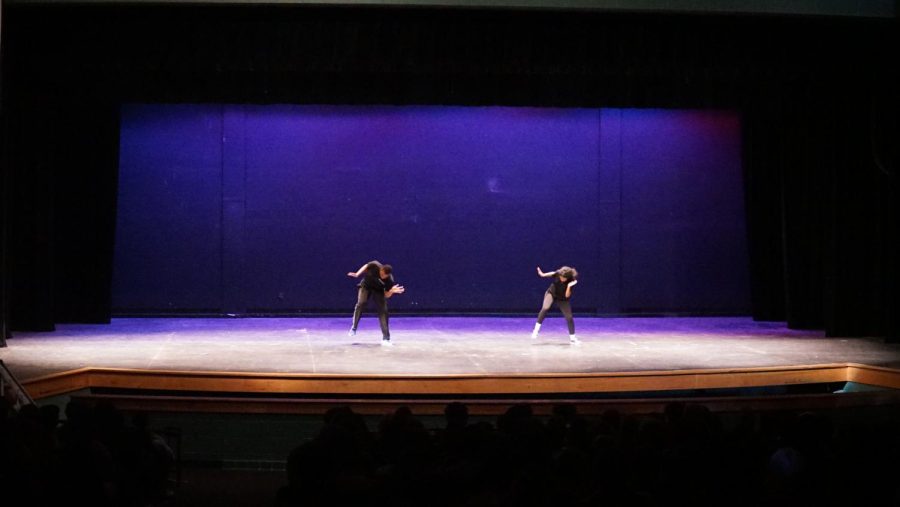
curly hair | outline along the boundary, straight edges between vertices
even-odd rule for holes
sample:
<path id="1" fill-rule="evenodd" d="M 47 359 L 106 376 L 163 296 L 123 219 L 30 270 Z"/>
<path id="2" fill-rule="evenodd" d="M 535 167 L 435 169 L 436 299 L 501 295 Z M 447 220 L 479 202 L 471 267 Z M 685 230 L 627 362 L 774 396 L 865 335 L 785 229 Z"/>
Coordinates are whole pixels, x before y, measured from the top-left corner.
<path id="1" fill-rule="evenodd" d="M 576 280 L 578 277 L 578 273 L 576 269 L 572 267 L 566 266 L 562 266 L 556 270 L 556 274 L 568 280 Z"/>

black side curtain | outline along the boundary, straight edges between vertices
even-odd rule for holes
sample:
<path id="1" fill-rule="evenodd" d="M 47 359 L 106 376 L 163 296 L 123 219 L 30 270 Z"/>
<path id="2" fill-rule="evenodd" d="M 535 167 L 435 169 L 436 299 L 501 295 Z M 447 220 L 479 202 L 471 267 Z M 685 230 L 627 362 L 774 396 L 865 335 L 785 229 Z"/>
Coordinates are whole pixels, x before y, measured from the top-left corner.
<path id="1" fill-rule="evenodd" d="M 101 323 L 109 321 L 111 272 L 114 238 L 118 158 L 118 107 L 84 93 L 58 101 L 53 95 L 39 96 L 23 92 L 9 102 L 4 117 L 4 166 L 9 170 L 9 242 L 6 246 L 10 269 L 6 281 L 9 290 L 11 327 L 15 329 L 52 330 L 56 322 L 82 322 Z"/>
<path id="2" fill-rule="evenodd" d="M 833 90 L 803 88 L 795 93 L 760 102 L 744 113 L 745 181 L 751 266 L 753 314 L 757 320 L 786 321 L 792 329 L 825 329 L 829 336 L 882 336 L 897 340 L 898 236 L 896 158 L 888 146 L 873 141 L 889 126 L 878 123 L 873 108 L 889 102 L 884 89 L 858 90 L 852 101 Z"/>

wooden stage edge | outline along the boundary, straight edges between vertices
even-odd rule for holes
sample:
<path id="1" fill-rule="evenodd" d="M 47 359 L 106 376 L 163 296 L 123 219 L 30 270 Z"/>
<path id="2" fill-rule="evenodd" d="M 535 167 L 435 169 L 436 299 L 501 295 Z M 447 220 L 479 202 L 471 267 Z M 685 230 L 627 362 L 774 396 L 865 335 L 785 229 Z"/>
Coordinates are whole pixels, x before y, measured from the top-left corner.
<path id="1" fill-rule="evenodd" d="M 91 388 L 108 388 L 155 391 L 180 391 L 196 393 L 237 393 L 264 397 L 266 393 L 279 396 L 317 396 L 390 395 L 400 397 L 404 395 L 456 398 L 487 395 L 557 395 L 561 393 L 604 393 L 657 392 L 687 390 L 760 387 L 839 382 L 852 382 L 892 389 L 900 389 L 900 370 L 854 363 L 741 368 L 624 372 L 578 373 L 431 375 L 387 375 L 297 374 L 200 371 L 143 370 L 110 368 L 83 368 L 27 380 L 22 383 L 33 399 L 39 399 Z"/>

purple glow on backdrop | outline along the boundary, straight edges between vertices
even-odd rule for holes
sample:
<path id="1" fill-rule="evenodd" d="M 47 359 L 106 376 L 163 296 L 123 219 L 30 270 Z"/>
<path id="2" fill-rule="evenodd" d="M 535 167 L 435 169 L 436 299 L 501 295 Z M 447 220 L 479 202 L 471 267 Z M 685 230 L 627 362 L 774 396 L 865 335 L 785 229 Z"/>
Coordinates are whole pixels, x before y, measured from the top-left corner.
<path id="1" fill-rule="evenodd" d="M 666 311 L 680 308 L 685 300 L 701 308 L 716 308 L 718 300 L 736 302 L 748 296 L 749 279 L 739 280 L 738 276 L 748 277 L 747 257 L 744 234 L 745 207 L 742 196 L 740 155 L 740 122 L 734 113 L 711 111 L 621 110 L 622 132 L 622 252 L 622 279 L 629 281 L 621 289 L 623 309 Z"/>
<path id="2" fill-rule="evenodd" d="M 343 275 L 373 257 L 393 264 L 408 293 L 392 301 L 392 309 L 404 311 L 517 311 L 535 309 L 547 284 L 533 273 L 537 264 L 549 270 L 563 263 L 578 266 L 584 275 L 575 300 L 576 310 L 615 313 L 625 310 L 706 311 L 745 311 L 749 301 L 740 165 L 740 123 L 736 114 L 727 112 L 468 107 L 132 105 L 122 108 L 121 171 L 113 306 L 122 310 L 316 311 L 348 309 L 353 303 L 353 281 Z"/>

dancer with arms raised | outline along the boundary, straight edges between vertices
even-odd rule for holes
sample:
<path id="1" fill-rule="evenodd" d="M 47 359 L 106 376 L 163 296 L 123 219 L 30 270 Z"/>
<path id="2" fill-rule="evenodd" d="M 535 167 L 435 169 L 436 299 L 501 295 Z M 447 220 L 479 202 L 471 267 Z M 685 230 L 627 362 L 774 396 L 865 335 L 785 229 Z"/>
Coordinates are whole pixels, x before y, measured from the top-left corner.
<path id="1" fill-rule="evenodd" d="M 396 294 L 402 294 L 405 290 L 403 286 L 396 284 L 393 278 L 393 270 L 391 265 L 379 263 L 376 259 L 365 264 L 355 272 L 347 272 L 348 276 L 354 278 L 364 277 L 358 285 L 358 296 L 354 311 L 352 325 L 348 335 L 355 336 L 362 313 L 370 299 L 375 302 L 382 334 L 382 346 L 391 346 L 389 326 L 389 315 L 387 307 L 387 299 Z"/>
<path id="2" fill-rule="evenodd" d="M 571 345 L 579 345 L 580 341 L 576 335 L 570 301 L 572 294 L 572 289 L 577 283 L 578 272 L 573 268 L 568 266 L 563 266 L 553 272 L 544 272 L 537 266 L 537 274 L 544 278 L 553 278 L 553 282 L 545 292 L 542 307 L 538 315 L 531 338 L 537 338 L 543 321 L 554 301 L 565 317 L 568 328 Z"/>

